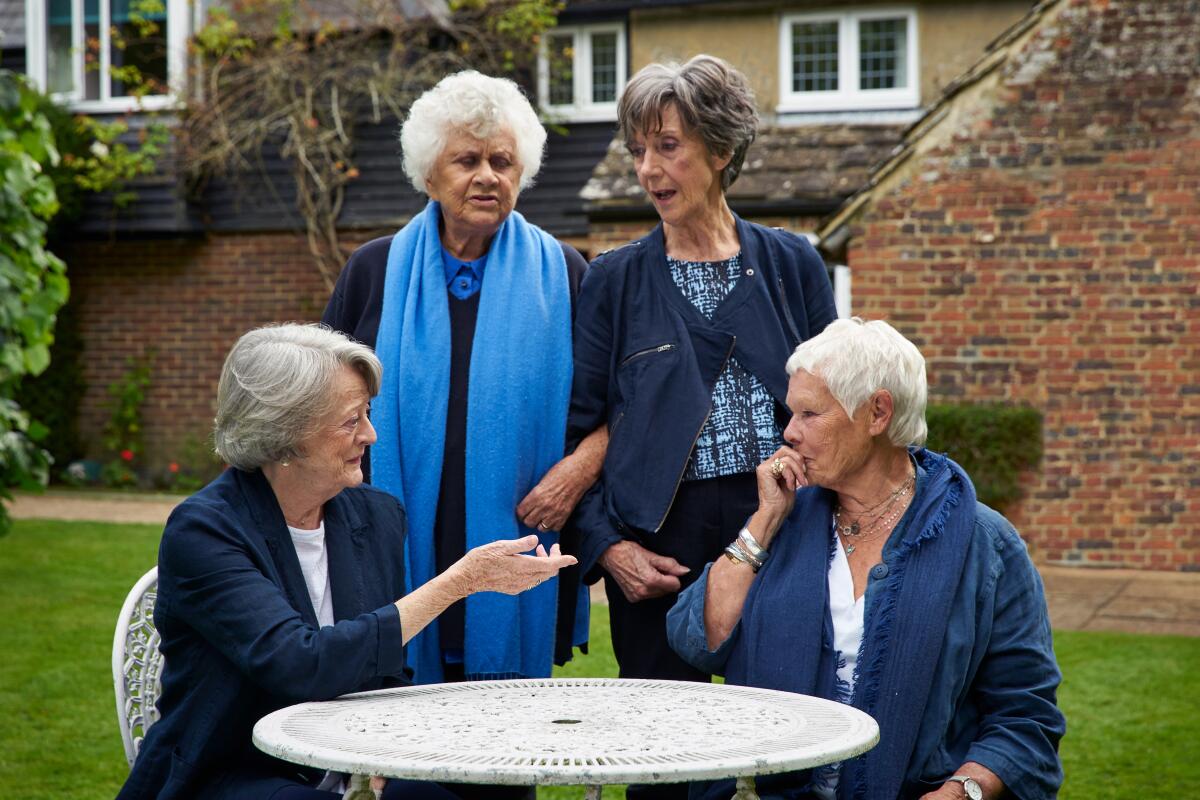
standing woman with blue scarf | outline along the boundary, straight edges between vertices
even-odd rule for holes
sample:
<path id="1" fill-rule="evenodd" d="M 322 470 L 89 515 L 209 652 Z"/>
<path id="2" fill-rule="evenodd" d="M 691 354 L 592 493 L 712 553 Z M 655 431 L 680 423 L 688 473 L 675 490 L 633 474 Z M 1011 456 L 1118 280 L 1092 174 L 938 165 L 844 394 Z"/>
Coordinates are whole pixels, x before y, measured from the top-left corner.
<path id="1" fill-rule="evenodd" d="M 565 433 L 572 374 L 572 302 L 587 265 L 579 253 L 525 220 L 513 207 L 520 190 L 530 185 L 540 166 L 546 134 L 530 104 L 513 82 L 466 71 L 446 77 L 414 103 L 401 132 L 405 170 L 414 187 L 431 198 L 427 206 L 396 234 L 364 244 L 348 259 L 322 320 L 376 350 L 387 376 L 372 413 L 379 440 L 370 450 L 369 480 L 402 499 L 410 521 L 407 554 L 411 587 L 421 586 L 477 544 L 536 533 L 549 549 L 581 494 L 596 480 L 608 435 L 601 430 L 564 458 Z M 517 598 L 480 594 L 454 606 L 408 646 L 417 683 L 548 676 L 554 663 L 569 660 L 572 646 L 586 642 L 588 604 L 577 574 L 565 574 Z M 575 549 L 570 541 L 562 541 L 564 553 Z"/>
<path id="2" fill-rule="evenodd" d="M 729 683 L 815 695 L 849 704 L 875 717 L 880 727 L 880 744 L 862 756 L 815 770 L 759 778 L 760 795 L 801 800 L 994 800 L 1000 796 L 1029 800 L 1055 797 L 1063 778 L 1057 747 L 1066 725 L 1055 699 L 1061 676 L 1056 663 L 1042 584 L 1019 535 L 1002 516 L 977 500 L 973 484 L 959 464 L 925 449 L 926 372 L 924 359 L 915 346 L 884 321 L 838 320 L 798 347 L 787 362 L 789 422 L 783 447 L 757 469 L 758 508 L 726 549 L 681 596 L 667 618 L 671 647 L 697 668 L 724 675 Z M 692 798 L 729 798 L 733 782 L 693 787 Z"/>

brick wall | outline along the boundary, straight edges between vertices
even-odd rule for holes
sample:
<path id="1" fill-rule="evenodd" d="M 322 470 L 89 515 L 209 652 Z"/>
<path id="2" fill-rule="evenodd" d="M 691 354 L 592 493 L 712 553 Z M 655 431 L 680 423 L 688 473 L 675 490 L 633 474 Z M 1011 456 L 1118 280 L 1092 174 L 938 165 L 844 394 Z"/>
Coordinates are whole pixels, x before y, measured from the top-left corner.
<path id="1" fill-rule="evenodd" d="M 928 150 L 910 159 L 892 186 L 872 200 L 853 228 L 847 259 L 853 271 L 855 314 L 888 318 L 919 345 L 929 361 L 932 400 L 1025 402 L 1045 414 L 1043 468 L 1026 482 L 1027 497 L 1008 514 L 1041 558 L 1050 561 L 1200 571 L 1200 20 L 1195 4 L 1178 0 L 1065 0 L 991 82 L 954 102 L 947 127 L 929 135 Z"/>
<path id="2" fill-rule="evenodd" d="M 156 353 L 143 411 L 147 454 L 152 465 L 181 459 L 189 439 L 202 442 L 211 430 L 217 381 L 224 357 L 238 336 L 253 327 L 274 321 L 316 321 L 323 310 L 329 294 L 308 255 L 307 242 L 300 236 L 251 234 L 180 240 L 145 240 L 105 243 L 79 243 L 63 255 L 71 279 L 72 301 L 78 305 L 84 349 L 82 358 L 86 388 L 81 402 L 80 431 L 93 456 L 100 455 L 100 435 L 109 416 L 107 386 L 127 372 L 127 360 L 153 347 Z"/>

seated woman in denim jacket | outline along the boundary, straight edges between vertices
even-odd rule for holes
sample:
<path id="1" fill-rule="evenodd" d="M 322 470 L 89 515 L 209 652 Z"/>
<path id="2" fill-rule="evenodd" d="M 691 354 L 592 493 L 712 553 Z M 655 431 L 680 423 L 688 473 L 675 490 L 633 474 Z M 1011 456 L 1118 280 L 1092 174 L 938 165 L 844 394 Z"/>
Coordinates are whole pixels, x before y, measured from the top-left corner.
<path id="1" fill-rule="evenodd" d="M 951 459 L 925 450 L 926 363 L 917 348 L 884 321 L 839 320 L 798 347 L 787 363 L 790 422 L 784 435 L 787 444 L 757 469 L 759 507 L 730 546 L 680 598 L 667 618 L 671 647 L 697 668 L 726 675 L 728 682 L 814 695 L 847 703 L 872 715 L 880 725 L 880 744 L 862 756 L 825 768 L 758 779 L 761 795 L 794 798 L 919 798 L 935 800 L 1054 797 L 1063 777 L 1056 747 L 1066 725 L 1055 699 L 1059 679 L 1041 581 L 1017 532 L 998 513 L 977 501 L 971 479 Z M 730 797 L 731 783 L 693 787 L 692 797 Z"/>

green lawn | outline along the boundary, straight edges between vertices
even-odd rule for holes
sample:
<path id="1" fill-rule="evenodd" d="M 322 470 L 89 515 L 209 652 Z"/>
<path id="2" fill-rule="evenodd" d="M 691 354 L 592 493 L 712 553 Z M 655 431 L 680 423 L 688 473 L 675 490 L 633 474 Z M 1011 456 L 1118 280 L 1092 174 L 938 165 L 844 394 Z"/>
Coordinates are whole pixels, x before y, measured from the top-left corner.
<path id="1" fill-rule="evenodd" d="M 160 529 L 151 526 L 22 521 L 0 543 L 0 711 L 0 798 L 89 800 L 113 797 L 127 772 L 116 726 L 110 671 L 110 649 L 116 615 L 127 589 L 154 560 Z M 1055 646 L 1066 678 L 1059 697 L 1068 719 L 1068 735 L 1061 746 L 1068 780 L 1061 796 L 1069 800 L 1123 800 L 1130 798 L 1200 797 L 1200 668 L 1200 638 L 1059 632 Z M 592 653 L 573 662 L 558 674 L 573 676 L 614 676 L 616 667 L 607 643 L 607 616 L 602 606 L 593 613 Z M 542 789 L 541 798 L 581 798 L 581 789 Z M 610 788 L 605 798 L 619 797 Z"/>

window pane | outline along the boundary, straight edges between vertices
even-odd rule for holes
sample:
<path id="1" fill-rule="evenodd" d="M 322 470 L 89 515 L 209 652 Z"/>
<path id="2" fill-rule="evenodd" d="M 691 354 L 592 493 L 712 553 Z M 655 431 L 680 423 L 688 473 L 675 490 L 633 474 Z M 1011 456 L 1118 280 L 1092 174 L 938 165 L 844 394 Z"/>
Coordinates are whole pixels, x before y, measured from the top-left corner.
<path id="1" fill-rule="evenodd" d="M 792 92 L 833 91 L 838 90 L 838 24 L 835 20 L 826 22 L 800 23 L 792 25 Z"/>
<path id="2" fill-rule="evenodd" d="M 549 94 L 548 101 L 550 105 L 572 105 L 574 101 L 573 78 L 574 60 L 573 36 L 569 35 L 549 36 L 547 47 L 549 80 Z"/>
<path id="3" fill-rule="evenodd" d="M 47 34 L 47 86 L 50 93 L 70 92 L 74 90 L 74 80 L 72 74 L 72 17 L 71 0 L 51 0 L 48 9 Z"/>
<path id="4" fill-rule="evenodd" d="M 84 0 L 84 46 L 83 50 L 84 66 L 84 98 L 88 100 L 100 99 L 100 66 L 99 62 L 100 44 L 100 19 L 99 0 Z"/>
<path id="5" fill-rule="evenodd" d="M 617 100 L 617 33 L 598 33 L 591 36 L 592 72 L 592 103 L 611 103 Z"/>
<path id="6" fill-rule="evenodd" d="M 120 69 L 136 70 L 152 86 L 151 94 L 165 93 L 167 84 L 166 31 L 167 22 L 165 12 L 146 13 L 140 0 L 110 0 L 113 23 L 113 35 L 110 56 L 112 66 L 119 69 L 113 78 L 111 95 L 115 97 L 127 95 L 136 84 L 127 82 L 120 77 Z"/>
<path id="7" fill-rule="evenodd" d="M 859 24 L 860 56 L 860 88 L 864 90 L 902 88 L 907 87 L 907 23 L 905 18 L 876 20 L 862 20 Z"/>

